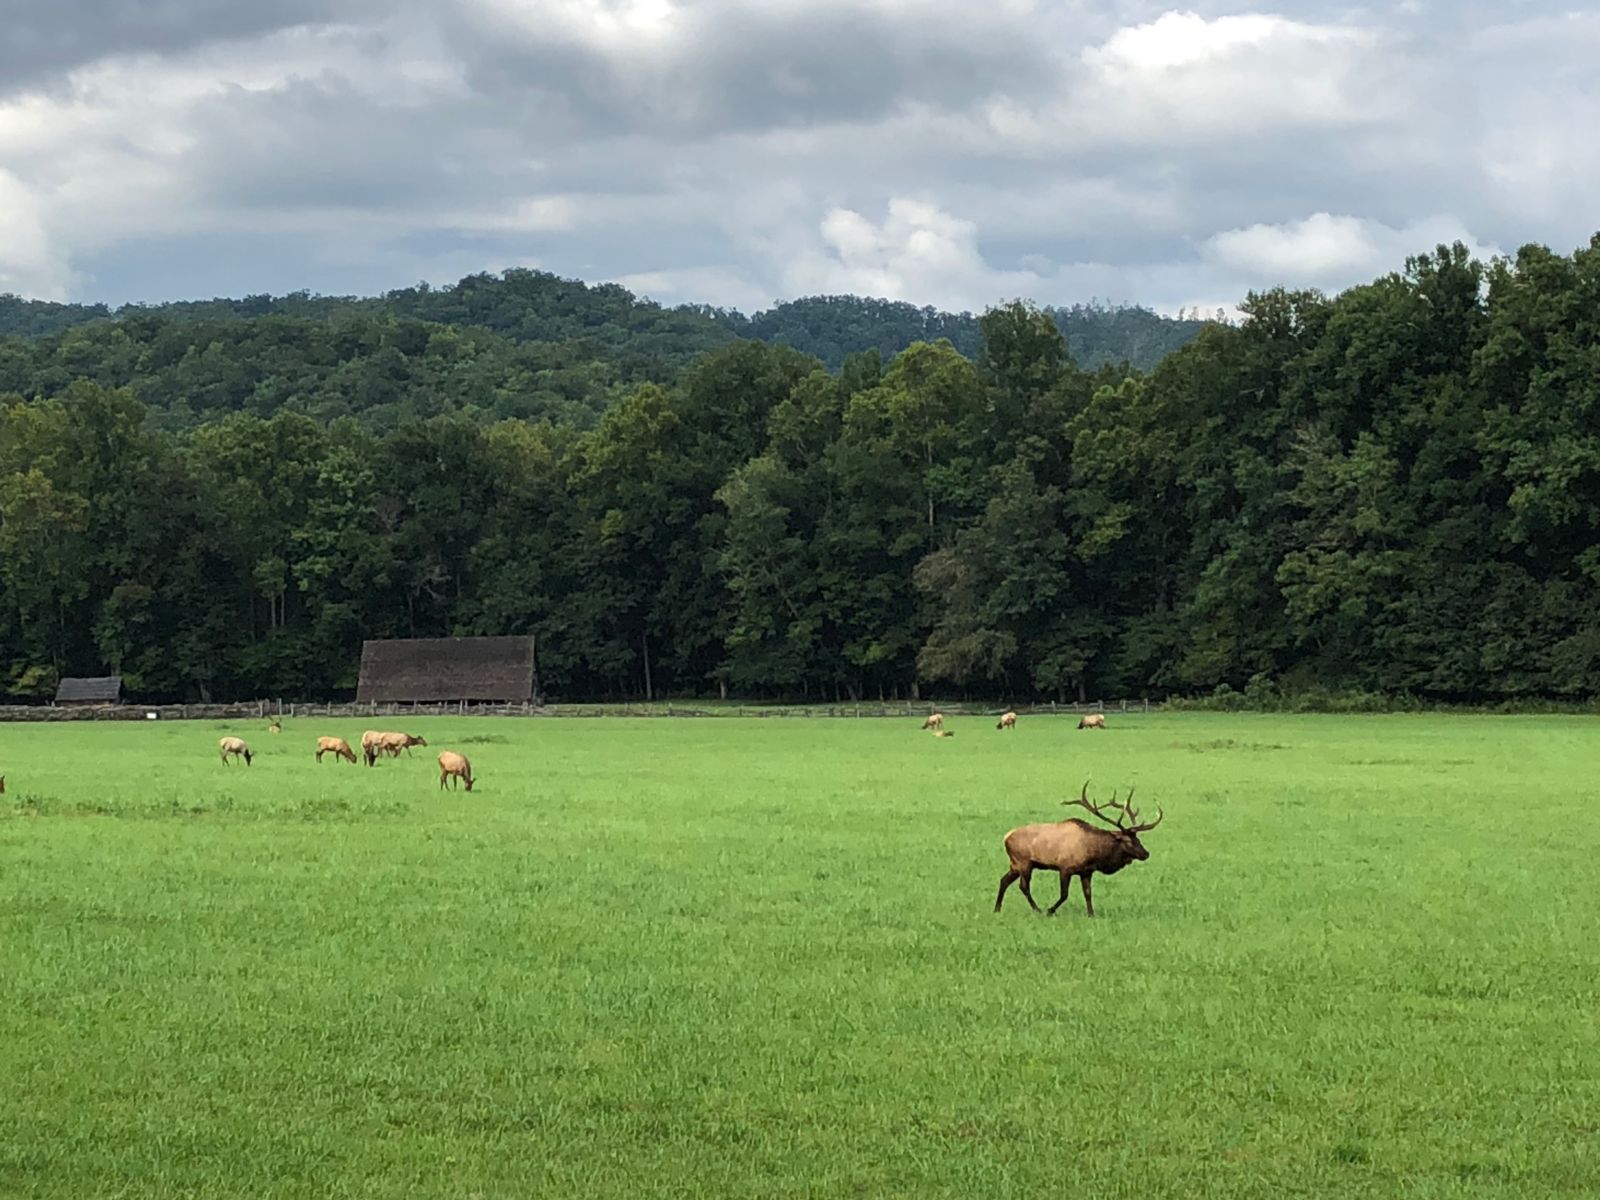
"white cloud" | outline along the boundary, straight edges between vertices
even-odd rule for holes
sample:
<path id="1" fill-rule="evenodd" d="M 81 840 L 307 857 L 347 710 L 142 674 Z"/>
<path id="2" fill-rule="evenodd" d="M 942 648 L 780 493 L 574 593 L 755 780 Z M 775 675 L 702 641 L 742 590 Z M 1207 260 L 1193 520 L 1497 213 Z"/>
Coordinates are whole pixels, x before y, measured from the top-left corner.
<path id="1" fill-rule="evenodd" d="M 735 309 L 748 313 L 769 307 L 775 298 L 736 269 L 718 266 L 642 272 L 618 276 L 613 281 L 638 295 L 665 305 L 695 303 Z"/>
<path id="2" fill-rule="evenodd" d="M 52 245 L 42 216 L 41 205 L 16 177 L 0 168 L 0 292 L 53 300 L 66 300 L 72 281 L 71 272 L 65 259 Z"/>
<path id="3" fill-rule="evenodd" d="M 1320 212 L 1301 220 L 1276 225 L 1257 224 L 1216 234 L 1204 244 L 1205 257 L 1259 286 L 1286 283 L 1309 284 L 1331 289 L 1346 287 L 1400 268 L 1408 256 L 1460 241 L 1481 259 L 1502 253 L 1497 246 L 1481 244 L 1461 222 L 1450 216 L 1434 216 L 1394 228 L 1377 221 Z"/>
<path id="4" fill-rule="evenodd" d="M 958 309 L 981 308 L 1011 295 L 1032 292 L 1041 281 L 1033 271 L 997 271 L 986 263 L 978 247 L 976 223 L 953 216 L 930 202 L 905 198 L 890 199 L 884 219 L 876 223 L 855 210 L 835 208 L 821 221 L 816 244 L 784 266 L 785 294 L 852 293 Z"/>
<path id="5" fill-rule="evenodd" d="M 1207 250 L 1218 263 L 1256 277 L 1324 279 L 1330 277 L 1342 277 L 1366 270 L 1379 261 L 1380 253 L 1369 231 L 1369 223 L 1353 217 L 1318 213 L 1304 220 L 1282 225 L 1258 224 L 1217 234 L 1207 241 Z"/>
<path id="6" fill-rule="evenodd" d="M 1272 14 L 1245 14 L 1206 19 L 1191 12 L 1169 12 L 1146 24 L 1120 29 L 1102 43 L 1082 51 L 1083 76 L 1061 117 L 1080 139 L 1093 143 L 1130 139 L 1168 145 L 1200 135 L 1239 139 L 1291 128 L 1305 130 L 1353 125 L 1392 116 L 1409 89 L 1375 29 L 1307 23 Z"/>
<path id="7" fill-rule="evenodd" d="M 1209 21 L 1192 12 L 1169 12 L 1147 24 L 1120 29 L 1103 44 L 1084 52 L 1084 60 L 1109 75 L 1125 72 L 1139 74 L 1195 64 L 1286 38 L 1327 42 L 1345 35 L 1333 31 L 1304 26 L 1279 16 L 1260 14 L 1225 16 Z"/>

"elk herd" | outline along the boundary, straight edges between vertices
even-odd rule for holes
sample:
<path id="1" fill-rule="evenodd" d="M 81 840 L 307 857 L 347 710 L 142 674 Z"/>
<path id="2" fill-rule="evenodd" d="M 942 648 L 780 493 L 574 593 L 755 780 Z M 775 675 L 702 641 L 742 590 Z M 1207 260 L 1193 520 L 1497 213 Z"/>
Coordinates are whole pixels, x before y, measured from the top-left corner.
<path id="1" fill-rule="evenodd" d="M 954 732 L 945 729 L 945 718 L 942 713 L 933 712 L 922 722 L 921 730 L 931 732 L 934 737 L 953 737 Z M 1077 729 L 1106 729 L 1105 715 L 1098 713 L 1092 713 L 1083 715 L 1078 724 Z M 1013 709 L 1000 714 L 996 727 L 998 731 L 1015 730 L 1019 716 Z"/>
<path id="2" fill-rule="evenodd" d="M 410 757 L 412 747 L 427 747 L 427 741 L 421 736 L 400 732 L 387 732 L 367 730 L 360 739 L 362 755 L 368 768 L 374 766 L 381 757 L 397 758 L 403 753 Z M 439 754 L 437 760 L 440 770 L 439 787 L 444 789 L 448 780 L 453 788 L 464 784 L 468 792 L 472 792 L 474 781 L 470 761 L 462 754 L 446 750 Z M 325 755 L 332 754 L 334 759 L 357 763 L 357 757 L 348 742 L 340 737 L 318 737 L 314 754 L 316 762 L 321 763 Z M 219 741 L 220 756 L 224 766 L 240 759 L 249 767 L 253 759 L 253 752 L 244 740 L 235 736 L 224 736 Z M 268 728 L 270 733 L 281 733 L 281 724 L 275 720 Z"/>
<path id="3" fill-rule="evenodd" d="M 1165 813 L 1158 807 L 1155 819 L 1146 823 L 1133 803 L 1133 790 L 1118 802 L 1114 791 L 1110 800 L 1099 804 L 1090 800 L 1086 781 L 1078 798 L 1061 802 L 1085 810 L 1098 824 L 1073 815 L 1059 822 L 1024 825 L 1010 830 L 1002 840 L 1009 866 L 1000 880 L 993 911 L 1000 912 L 1008 889 L 1015 883 L 1033 911 L 1052 917 L 1067 899 L 1072 879 L 1079 880 L 1087 917 L 1094 917 L 1091 876 L 1115 874 L 1131 863 L 1145 861 L 1151 856 L 1138 836 L 1159 826 Z M 368 730 L 360 738 L 361 756 L 369 768 L 382 759 L 411 755 L 412 748 L 428 746 L 423 737 L 407 733 Z M 464 786 L 471 793 L 475 781 L 468 757 L 446 749 L 438 754 L 439 788 Z M 1041 910 L 1031 894 L 1031 879 L 1035 870 L 1054 871 L 1060 878 L 1060 894 L 1048 910 Z M 318 737 L 314 757 L 319 764 L 326 755 L 354 764 L 358 757 L 348 742 L 339 737 Z M 238 736 L 224 736 L 217 743 L 224 766 L 241 759 L 249 767 L 254 756 L 250 746 Z M 933 712 L 922 722 L 921 729 L 940 739 L 954 737 L 942 713 Z M 1083 714 L 1077 726 L 1078 730 L 1107 728 L 1103 713 Z M 1015 710 L 1001 713 L 995 727 L 999 731 L 1015 731 L 1018 719 Z M 275 734 L 282 729 L 276 720 L 268 729 Z M 0 792 L 4 791 L 4 778 L 0 775 Z"/>

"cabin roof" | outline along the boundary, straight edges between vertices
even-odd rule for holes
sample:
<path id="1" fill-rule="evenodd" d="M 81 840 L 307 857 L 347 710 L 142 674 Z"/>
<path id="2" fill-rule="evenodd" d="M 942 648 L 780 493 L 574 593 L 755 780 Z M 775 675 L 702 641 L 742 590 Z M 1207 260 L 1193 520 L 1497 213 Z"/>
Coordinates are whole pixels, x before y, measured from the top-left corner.
<path id="1" fill-rule="evenodd" d="M 371 640 L 364 642 L 357 696 L 358 701 L 409 701 L 428 702 L 470 700 L 513 702 L 531 700 L 536 692 L 534 638 L 530 636 Z"/>
<path id="2" fill-rule="evenodd" d="M 99 677 L 64 677 L 59 682 L 55 698 L 57 702 L 81 702 L 90 701 L 115 702 L 121 698 L 122 680 L 120 676 Z"/>

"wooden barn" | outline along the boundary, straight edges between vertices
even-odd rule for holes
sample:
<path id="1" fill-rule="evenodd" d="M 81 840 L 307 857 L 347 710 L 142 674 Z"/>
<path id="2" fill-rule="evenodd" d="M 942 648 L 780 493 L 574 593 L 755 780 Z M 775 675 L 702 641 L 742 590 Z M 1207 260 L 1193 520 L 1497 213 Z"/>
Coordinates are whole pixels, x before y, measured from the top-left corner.
<path id="1" fill-rule="evenodd" d="M 408 702 L 429 703 L 468 701 L 517 703 L 535 700 L 537 690 L 534 638 L 530 636 L 418 638 L 364 641 L 357 693 L 358 702 Z"/>
<path id="2" fill-rule="evenodd" d="M 122 681 L 120 676 L 101 677 L 64 677 L 59 682 L 55 698 L 55 704 L 67 706 L 115 705 L 121 702 Z"/>

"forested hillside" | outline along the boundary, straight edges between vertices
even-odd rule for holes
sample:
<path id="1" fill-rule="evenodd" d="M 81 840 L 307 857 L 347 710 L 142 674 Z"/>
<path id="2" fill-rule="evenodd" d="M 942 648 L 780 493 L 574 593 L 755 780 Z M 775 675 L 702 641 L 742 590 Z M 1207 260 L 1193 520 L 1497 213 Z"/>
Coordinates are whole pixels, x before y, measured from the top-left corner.
<path id="1" fill-rule="evenodd" d="M 838 369 L 850 354 L 874 348 L 887 360 L 915 342 L 947 339 L 962 354 L 975 358 L 981 351 L 982 335 L 978 319 L 968 313 L 954 314 L 906 303 L 828 295 L 783 303 L 744 322 L 735 314 L 721 314 L 721 319 L 742 336 L 791 346 L 816 357 L 831 369 Z M 1042 310 L 1066 337 L 1069 354 L 1077 365 L 1087 368 L 1126 363 L 1145 371 L 1167 355 L 1195 338 L 1207 322 L 1197 318 L 1169 319 L 1144 308 L 1079 305 L 1068 308 L 1046 308 Z"/>
<path id="2" fill-rule="evenodd" d="M 713 691 L 823 696 L 959 689 L 1008 698 L 1318 687 L 1404 691 L 1435 698 L 1587 697 L 1600 693 L 1600 238 L 1569 257 L 1534 246 L 1486 267 L 1456 245 L 1336 298 L 1279 290 L 1249 298 L 1243 324 L 1213 325 L 1150 371 L 1076 367 L 1054 316 L 1018 303 L 984 314 L 971 357 L 949 342 L 919 342 L 891 359 L 869 349 L 833 369 L 789 346 L 732 340 L 652 379 L 620 343 L 562 362 L 555 346 L 432 318 L 376 310 L 338 316 L 123 315 L 4 349 L 0 404 L 0 691 L 40 695 L 56 674 L 121 670 L 142 696 L 322 696 L 351 687 L 363 636 L 536 632 L 543 681 L 556 697 Z M 263 387 L 275 377 L 315 401 L 300 411 Z M 239 365 L 279 361 L 282 374 Z"/>
<path id="3" fill-rule="evenodd" d="M 614 285 L 593 286 L 526 269 L 468 277 L 448 289 L 422 285 L 370 299 L 293 294 L 124 307 L 113 312 L 102 305 L 59 305 L 0 296 L 0 391 L 32 399 L 52 396 L 74 379 L 132 389 L 162 429 L 183 430 L 233 412 L 300 412 L 322 422 L 351 415 L 373 430 L 436 415 L 457 414 L 482 423 L 511 418 L 548 419 L 587 428 L 626 390 L 644 381 L 671 385 L 697 357 L 745 338 L 793 346 L 837 371 L 848 354 L 875 347 L 886 360 L 916 342 L 946 338 L 969 357 L 979 353 L 978 319 L 897 303 L 828 296 L 780 305 L 753 318 L 714 308 L 663 308 Z M 1080 364 L 1121 363 L 1147 369 L 1198 333 L 1204 322 L 1160 317 L 1149 310 L 1082 307 L 1050 311 Z"/>

